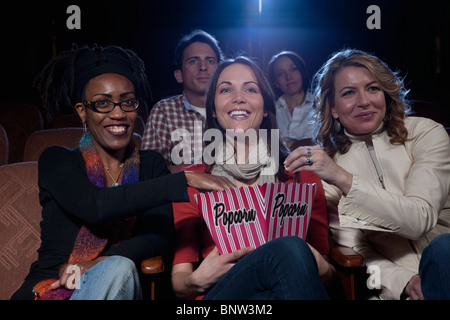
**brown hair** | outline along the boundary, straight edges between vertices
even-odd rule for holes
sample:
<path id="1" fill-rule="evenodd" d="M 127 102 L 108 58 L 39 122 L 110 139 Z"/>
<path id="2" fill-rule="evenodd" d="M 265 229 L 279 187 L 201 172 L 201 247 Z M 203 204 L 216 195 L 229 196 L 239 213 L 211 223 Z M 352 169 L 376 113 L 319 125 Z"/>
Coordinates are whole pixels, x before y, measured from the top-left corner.
<path id="1" fill-rule="evenodd" d="M 213 115 L 215 112 L 215 105 L 214 103 L 218 79 L 223 70 L 229 66 L 237 63 L 245 65 L 251 68 L 257 80 L 264 103 L 264 110 L 267 114 L 267 117 L 264 117 L 259 129 L 267 129 L 267 137 L 268 141 L 271 141 L 271 129 L 278 129 L 275 106 L 274 97 L 271 87 L 263 72 L 257 64 L 249 58 L 244 56 L 239 56 L 233 59 L 229 59 L 221 62 L 216 69 L 209 80 L 208 87 L 206 93 L 206 100 L 205 104 L 206 110 L 206 121 L 205 130 L 212 129 L 219 129 L 225 137 L 225 130 L 220 125 L 217 120 Z M 280 136 L 279 143 L 279 167 L 277 173 L 277 178 L 281 181 L 286 181 L 287 177 L 284 171 L 284 167 L 283 163 L 289 152 Z M 270 144 L 269 142 L 268 147 L 270 152 Z"/>
<path id="2" fill-rule="evenodd" d="M 268 67 L 268 76 L 269 80 L 273 87 L 274 92 L 277 98 L 284 93 L 275 85 L 276 81 L 275 70 L 275 62 L 279 60 L 280 58 L 285 57 L 289 58 L 297 67 L 302 77 L 302 89 L 305 93 L 309 90 L 311 80 L 310 79 L 308 70 L 306 64 L 303 59 L 300 55 L 292 51 L 282 51 L 273 56 L 269 62 Z"/>

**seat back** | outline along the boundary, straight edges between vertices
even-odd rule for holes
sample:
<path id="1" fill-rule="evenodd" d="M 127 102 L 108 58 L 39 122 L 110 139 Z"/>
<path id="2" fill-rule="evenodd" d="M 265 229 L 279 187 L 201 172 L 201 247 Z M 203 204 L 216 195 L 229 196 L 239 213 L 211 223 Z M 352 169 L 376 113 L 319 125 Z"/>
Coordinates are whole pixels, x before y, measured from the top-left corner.
<path id="1" fill-rule="evenodd" d="M 445 127 L 450 126 L 450 112 L 449 108 L 444 107 L 436 103 L 430 101 L 418 100 L 410 100 L 409 102 L 411 106 L 413 114 L 411 115 L 418 116 L 428 118 L 440 123 Z"/>
<path id="2" fill-rule="evenodd" d="M 24 161 L 37 161 L 41 153 L 47 148 L 54 145 L 58 145 L 63 146 L 69 148 L 76 148 L 79 144 L 79 142 L 83 134 L 83 128 L 59 128 L 57 129 L 49 129 L 36 131 L 31 134 L 28 138 L 25 145 L 23 157 Z"/>
<path id="3" fill-rule="evenodd" d="M 38 175 L 37 162 L 23 162 L 0 166 L 0 282 L 0 300 L 9 299 L 12 294 L 20 287 L 29 271 L 30 265 L 38 258 L 37 250 L 40 245 L 40 234 L 41 208 L 38 196 L 39 191 L 37 183 Z"/>
<path id="4" fill-rule="evenodd" d="M 9 163 L 22 162 L 25 143 L 28 137 L 32 132 L 43 129 L 43 119 L 40 111 L 36 106 L 22 103 L 2 103 L 0 106 L 0 123 L 4 128 L 8 136 L 9 142 Z"/>
<path id="5" fill-rule="evenodd" d="M 80 118 L 77 113 L 72 113 L 74 114 L 61 115 L 55 116 L 53 122 L 52 128 L 58 128 L 77 127 L 82 127 L 82 123 Z"/>

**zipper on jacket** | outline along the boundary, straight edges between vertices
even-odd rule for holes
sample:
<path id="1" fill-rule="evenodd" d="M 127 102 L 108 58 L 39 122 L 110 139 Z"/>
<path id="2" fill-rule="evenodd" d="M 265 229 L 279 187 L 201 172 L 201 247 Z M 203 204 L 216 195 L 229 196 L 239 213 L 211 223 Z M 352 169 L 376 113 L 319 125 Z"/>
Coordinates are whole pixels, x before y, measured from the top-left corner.
<path id="1" fill-rule="evenodd" d="M 365 142 L 365 145 L 369 154 L 371 158 L 378 176 L 378 178 L 380 182 L 383 189 L 386 190 L 382 173 L 381 174 L 381 169 L 377 160 L 376 157 L 374 146 L 372 140 L 369 140 Z"/>
<path id="2" fill-rule="evenodd" d="M 376 172 L 378 173 L 380 182 L 384 190 L 385 188 L 386 190 L 384 183 L 383 177 L 380 173 Z"/>

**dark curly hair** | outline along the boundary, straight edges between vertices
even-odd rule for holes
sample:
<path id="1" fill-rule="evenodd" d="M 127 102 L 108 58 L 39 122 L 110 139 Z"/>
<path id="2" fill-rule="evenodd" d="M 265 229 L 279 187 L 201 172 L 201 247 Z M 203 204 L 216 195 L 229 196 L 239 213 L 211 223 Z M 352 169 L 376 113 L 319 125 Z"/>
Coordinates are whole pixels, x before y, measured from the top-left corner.
<path id="1" fill-rule="evenodd" d="M 62 52 L 56 57 L 48 62 L 36 78 L 34 82 L 34 86 L 39 92 L 47 118 L 50 122 L 54 116 L 59 114 L 63 111 L 73 109 L 75 104 L 79 101 L 80 97 L 77 86 L 79 83 L 78 79 L 80 70 L 77 70 L 77 62 L 86 57 L 99 64 L 104 63 L 106 53 L 113 53 L 120 58 L 116 63 L 124 63 L 131 69 L 132 79 L 138 98 L 146 100 L 151 100 L 151 90 L 145 72 L 145 67 L 143 62 L 133 51 L 116 46 L 101 47 L 94 44 L 92 47 L 84 46 L 80 48 L 74 44 L 71 50 Z"/>

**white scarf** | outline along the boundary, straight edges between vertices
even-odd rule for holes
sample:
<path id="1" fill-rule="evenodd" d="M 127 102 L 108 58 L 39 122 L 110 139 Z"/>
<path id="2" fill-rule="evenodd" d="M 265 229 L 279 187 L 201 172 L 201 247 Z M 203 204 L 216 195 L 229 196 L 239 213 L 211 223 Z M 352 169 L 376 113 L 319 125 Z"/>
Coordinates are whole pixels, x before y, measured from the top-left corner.
<path id="1" fill-rule="evenodd" d="M 211 172 L 214 175 L 227 177 L 231 182 L 235 183 L 235 179 L 247 181 L 255 178 L 259 176 L 258 184 L 261 184 L 275 182 L 275 174 L 277 171 L 275 159 L 271 156 L 263 139 L 259 139 L 258 145 L 251 150 L 245 164 L 240 165 L 236 164 L 235 154 L 223 154 L 223 147 L 218 149 L 218 157 L 215 159 L 224 159 L 222 163 L 215 163 Z"/>

